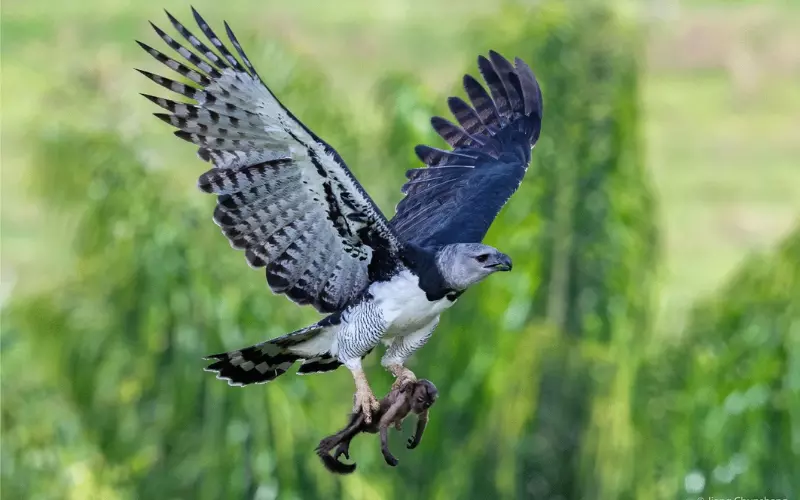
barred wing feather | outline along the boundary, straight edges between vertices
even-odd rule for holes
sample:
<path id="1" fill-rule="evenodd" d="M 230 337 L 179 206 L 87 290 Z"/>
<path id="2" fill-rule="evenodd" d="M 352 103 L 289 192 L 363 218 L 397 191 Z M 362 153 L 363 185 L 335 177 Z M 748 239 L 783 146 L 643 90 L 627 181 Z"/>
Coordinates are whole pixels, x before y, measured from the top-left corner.
<path id="1" fill-rule="evenodd" d="M 338 311 L 362 292 L 374 274 L 394 266 L 399 243 L 384 216 L 359 184 L 336 151 L 310 131 L 283 106 L 263 82 L 244 53 L 237 39 L 226 23 L 226 32 L 241 61 L 232 54 L 193 8 L 194 19 L 210 44 L 210 48 L 167 12 L 171 23 L 188 44 L 187 48 L 153 24 L 157 35 L 185 60 L 186 64 L 138 42 L 152 56 L 193 83 L 186 85 L 146 71 L 138 70 L 157 84 L 197 102 L 188 103 L 147 95 L 148 99 L 168 111 L 155 116 L 178 128 L 175 135 L 199 146 L 199 157 L 213 164 L 213 168 L 200 176 L 198 184 L 203 191 L 218 195 L 213 218 L 234 248 L 244 250 L 248 263 L 255 268 L 265 267 L 268 285 L 276 293 L 283 293 L 299 304 L 311 304 L 322 312 Z"/>
<path id="2" fill-rule="evenodd" d="M 464 78 L 464 88 L 473 106 L 458 97 L 450 97 L 448 103 L 458 125 L 438 116 L 431 119 L 434 130 L 454 149 L 447 151 L 423 145 L 417 146 L 415 151 L 426 167 L 409 170 L 406 175 L 408 179 L 402 190 L 405 196 L 398 205 L 391 226 L 399 239 L 423 246 L 431 246 L 482 241 L 497 214 L 521 183 L 531 159 L 531 150 L 540 135 L 543 108 L 541 91 L 533 72 L 522 60 L 517 58 L 514 65 L 494 51 L 490 51 L 489 58 L 479 56 L 478 62 L 479 69 L 489 88 L 489 92 L 475 79 L 467 74 Z"/>

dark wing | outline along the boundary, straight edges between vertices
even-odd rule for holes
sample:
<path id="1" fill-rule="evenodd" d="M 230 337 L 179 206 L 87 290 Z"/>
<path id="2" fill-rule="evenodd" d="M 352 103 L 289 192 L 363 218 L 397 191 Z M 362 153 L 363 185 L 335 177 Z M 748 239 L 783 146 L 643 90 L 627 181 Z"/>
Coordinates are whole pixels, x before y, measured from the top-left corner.
<path id="1" fill-rule="evenodd" d="M 336 151 L 310 131 L 284 107 L 260 79 L 226 22 L 227 35 L 242 61 L 235 58 L 193 8 L 195 20 L 214 49 L 209 48 L 168 13 L 170 21 L 191 48 L 184 47 L 153 24 L 162 40 L 190 64 L 181 63 L 144 44 L 138 43 L 152 56 L 196 85 L 187 85 L 144 71 L 139 71 L 158 84 L 197 103 L 182 103 L 148 95 L 144 96 L 169 112 L 155 115 L 178 128 L 177 136 L 199 146 L 198 155 L 215 167 L 200 176 L 198 183 L 202 190 L 219 196 L 213 217 L 234 248 L 244 250 L 247 261 L 252 267 L 266 267 L 267 282 L 275 293 L 284 293 L 297 303 L 310 304 L 324 313 L 339 310 L 366 287 L 371 274 L 394 264 L 398 243 L 384 216 L 358 183 Z"/>
<path id="2" fill-rule="evenodd" d="M 414 150 L 427 167 L 409 170 L 406 175 L 409 180 L 403 187 L 404 199 L 397 205 L 397 212 L 390 224 L 399 239 L 423 246 L 432 246 L 458 243 L 481 242 L 499 211 L 520 185 L 531 159 L 531 150 L 539 137 L 542 118 L 542 96 L 537 80 L 528 65 L 517 57 L 514 65 L 492 50 L 489 58 L 478 57 L 478 66 L 489 87 L 491 96 L 479 82 L 469 75 L 464 76 L 464 87 L 473 107 L 458 97 L 450 97 L 448 104 L 459 125 L 454 124 L 443 118 L 435 117 L 430 121 L 436 131 L 454 150 L 446 151 L 422 145 Z"/>

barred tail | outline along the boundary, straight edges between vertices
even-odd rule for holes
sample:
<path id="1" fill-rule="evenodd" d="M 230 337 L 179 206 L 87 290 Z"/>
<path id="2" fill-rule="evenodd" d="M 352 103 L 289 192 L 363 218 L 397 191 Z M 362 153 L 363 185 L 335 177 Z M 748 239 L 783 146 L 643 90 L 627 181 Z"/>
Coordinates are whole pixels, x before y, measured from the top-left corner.
<path id="1" fill-rule="evenodd" d="M 321 324 L 316 324 L 283 336 L 242 349 L 208 356 L 206 360 L 215 361 L 204 370 L 217 373 L 217 378 L 225 380 L 232 386 L 240 386 L 270 382 L 287 371 L 296 361 L 305 360 L 298 373 L 309 373 L 319 371 L 331 371 L 341 364 L 329 354 L 333 332 Z M 320 360 L 325 360 L 324 366 L 320 367 Z M 318 369 L 308 370 L 313 367 Z"/>

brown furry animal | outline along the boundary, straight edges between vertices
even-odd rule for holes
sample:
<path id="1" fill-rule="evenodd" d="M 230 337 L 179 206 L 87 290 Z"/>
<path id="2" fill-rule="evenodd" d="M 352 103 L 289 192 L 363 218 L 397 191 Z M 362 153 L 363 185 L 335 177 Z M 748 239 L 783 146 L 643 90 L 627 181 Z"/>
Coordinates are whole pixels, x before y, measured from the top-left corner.
<path id="1" fill-rule="evenodd" d="M 373 412 L 371 423 L 366 423 L 362 412 L 352 414 L 346 427 L 336 433 L 321 440 L 316 450 L 326 468 L 331 472 L 339 474 L 350 474 L 356 469 L 356 464 L 346 464 L 337 459 L 342 455 L 349 459 L 349 446 L 352 439 L 359 433 L 380 433 L 381 450 L 386 462 L 391 466 L 396 466 L 398 461 L 391 453 L 388 447 L 388 428 L 393 425 L 399 430 L 403 420 L 411 413 L 418 414 L 418 419 L 415 434 L 408 440 L 407 449 L 414 449 L 420 442 L 428 420 L 429 409 L 438 398 L 438 390 L 429 380 L 419 380 L 394 389 L 381 400 L 379 408 Z M 330 454 L 335 446 L 335 453 Z"/>

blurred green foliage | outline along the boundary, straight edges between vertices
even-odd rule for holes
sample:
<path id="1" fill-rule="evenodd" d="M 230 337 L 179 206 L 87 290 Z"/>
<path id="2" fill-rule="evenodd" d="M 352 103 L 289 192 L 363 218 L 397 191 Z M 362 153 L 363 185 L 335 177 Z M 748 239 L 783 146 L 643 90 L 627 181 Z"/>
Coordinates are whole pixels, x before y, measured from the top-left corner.
<path id="1" fill-rule="evenodd" d="M 67 279 L 46 291 L 12 300 L 3 310 L 3 402 L 2 493 L 9 498 L 437 498 L 683 498 L 702 476 L 704 493 L 743 492 L 791 497 L 797 490 L 798 422 L 800 241 L 795 235 L 777 253 L 748 264 L 730 286 L 697 306 L 690 328 L 676 347 L 650 343 L 659 261 L 655 203 L 641 153 L 638 33 L 632 22 L 607 5 L 552 2 L 531 9 L 514 3 L 466 28 L 461 38 L 475 54 L 490 48 L 528 60 L 540 79 L 546 100 L 544 128 L 527 179 L 492 227 L 487 241 L 514 257 L 515 272 L 489 280 L 467 293 L 444 319 L 432 341 L 412 359 L 411 369 L 436 383 L 442 393 L 421 447 L 406 453 L 399 435 L 391 436 L 401 462 L 395 470 L 384 465 L 375 439 L 360 438 L 351 449 L 360 469 L 351 478 L 332 477 L 323 470 L 312 451 L 318 439 L 343 424 L 353 390 L 349 373 L 286 378 L 265 386 L 234 389 L 202 372 L 202 355 L 247 345 L 305 325 L 317 315 L 269 295 L 263 276 L 248 269 L 241 254 L 232 251 L 210 221 L 213 200 L 188 189 L 202 168 L 189 147 L 125 125 L 127 110 L 96 98 L 115 86 L 115 76 L 82 67 L 68 69 L 81 85 L 55 89 L 49 99 L 83 105 L 95 122 L 67 111 L 38 134 L 31 164 L 34 194 L 49 211 L 75 215 Z M 417 165 L 412 146 L 418 143 L 441 144 L 427 125 L 431 115 L 445 114 L 444 97 L 459 92 L 456 72 L 449 91 L 431 88 L 405 72 L 389 72 L 369 97 L 379 118 L 351 107 L 311 62 L 246 30 L 239 37 L 271 88 L 304 122 L 337 148 L 366 188 L 390 214 L 406 169 Z M 387 390 L 391 381 L 372 355 L 366 365 L 375 391 Z M 185 169 L 162 169 L 155 156 L 185 161 Z M 167 138 L 167 128 L 152 119 L 146 126 Z"/>
<path id="2" fill-rule="evenodd" d="M 657 455 L 642 449 L 637 467 L 645 478 L 638 492 L 641 497 L 675 498 L 683 490 L 700 496 L 735 497 L 744 491 L 771 492 L 773 496 L 792 498 L 800 489 L 800 314 L 800 229 L 796 229 L 773 253 L 751 258 L 715 296 L 696 305 L 685 333 L 677 342 L 652 352 L 642 365 L 637 384 L 634 418 L 648 440 L 640 445 L 659 450 Z M 680 478 L 686 474 L 686 485 Z"/>

